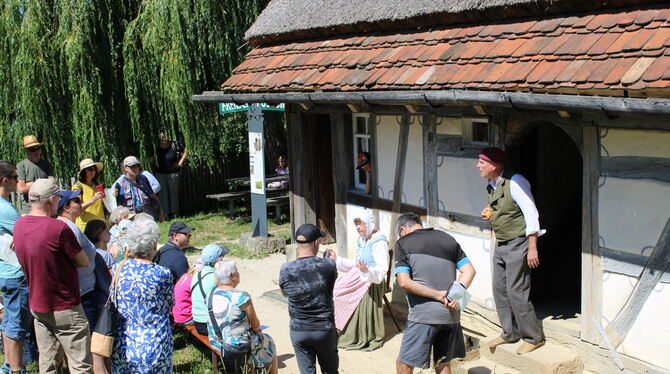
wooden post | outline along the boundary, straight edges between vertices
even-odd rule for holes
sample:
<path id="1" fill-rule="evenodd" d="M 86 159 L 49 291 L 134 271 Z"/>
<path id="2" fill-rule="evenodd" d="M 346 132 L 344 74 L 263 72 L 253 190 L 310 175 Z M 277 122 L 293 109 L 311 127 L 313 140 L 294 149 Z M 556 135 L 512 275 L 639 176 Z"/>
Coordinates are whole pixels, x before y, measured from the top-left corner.
<path id="1" fill-rule="evenodd" d="M 583 198 L 582 209 L 582 284 L 581 303 L 582 307 L 581 328 L 581 339 L 592 343 L 599 344 L 601 339 L 593 320 L 600 321 L 602 314 L 602 283 L 603 273 L 599 247 L 598 214 L 599 181 L 600 173 L 600 152 L 599 131 L 598 127 L 585 125 L 583 129 L 583 185 L 582 194 Z"/>
<path id="2" fill-rule="evenodd" d="M 378 198 L 379 191 L 378 186 L 378 166 L 379 164 L 377 158 L 378 154 L 377 144 L 378 146 L 377 137 L 377 128 L 380 120 L 379 116 L 374 113 L 370 113 L 368 120 L 368 126 L 370 137 L 370 151 L 371 159 L 370 161 L 372 170 L 370 174 L 371 181 L 370 186 L 370 191 L 372 199 L 372 207 L 376 206 L 376 202 Z"/>
<path id="3" fill-rule="evenodd" d="M 333 177 L 335 213 L 335 226 L 337 250 L 338 256 L 348 257 L 347 248 L 347 224 L 346 220 L 347 216 L 346 204 L 347 190 L 352 186 L 352 173 L 354 162 L 352 155 L 353 151 L 352 149 L 351 116 L 343 113 L 335 113 L 330 115 L 331 121 L 332 156 L 333 164 Z"/>
<path id="4" fill-rule="evenodd" d="M 428 222 L 429 226 L 434 227 L 438 216 L 438 186 L 437 179 L 436 128 L 436 116 L 433 114 L 424 114 L 422 123 L 423 139 L 423 161 L 424 165 L 423 169 L 424 183 L 424 197 L 428 218 Z"/>
<path id="5" fill-rule="evenodd" d="M 317 220 L 315 209 L 315 159 L 313 150 L 312 131 L 312 127 L 309 122 L 309 114 L 303 113 L 290 113 L 289 132 L 290 156 L 291 170 L 290 176 L 291 182 L 291 190 L 290 199 L 291 201 L 292 229 L 295 233 L 295 229 L 303 224 L 309 223 L 316 224 Z"/>
<path id="6" fill-rule="evenodd" d="M 401 209 L 403 188 L 405 167 L 409 136 L 410 116 L 407 112 L 401 116 L 399 138 L 397 152 L 393 194 L 392 215 L 389 247 L 393 247 L 398 238 L 398 234 L 395 227 Z"/>

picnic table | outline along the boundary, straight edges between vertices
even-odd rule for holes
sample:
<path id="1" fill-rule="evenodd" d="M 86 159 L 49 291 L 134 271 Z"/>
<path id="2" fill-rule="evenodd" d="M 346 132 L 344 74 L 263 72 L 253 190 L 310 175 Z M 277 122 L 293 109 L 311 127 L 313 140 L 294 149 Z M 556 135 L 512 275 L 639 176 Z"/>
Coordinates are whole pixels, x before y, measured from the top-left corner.
<path id="1" fill-rule="evenodd" d="M 206 198 L 214 200 L 218 202 L 228 202 L 228 209 L 229 215 L 232 215 L 234 211 L 234 205 L 236 201 L 245 199 L 251 197 L 251 192 L 249 188 L 250 182 L 248 177 L 244 178 L 234 178 L 226 180 L 227 184 L 247 188 L 224 193 L 206 195 Z M 266 201 L 267 205 L 275 207 L 275 217 L 280 217 L 282 207 L 289 204 L 287 188 L 266 188 Z M 278 181 L 288 181 L 288 175 L 274 175 L 266 178 L 266 183 Z"/>

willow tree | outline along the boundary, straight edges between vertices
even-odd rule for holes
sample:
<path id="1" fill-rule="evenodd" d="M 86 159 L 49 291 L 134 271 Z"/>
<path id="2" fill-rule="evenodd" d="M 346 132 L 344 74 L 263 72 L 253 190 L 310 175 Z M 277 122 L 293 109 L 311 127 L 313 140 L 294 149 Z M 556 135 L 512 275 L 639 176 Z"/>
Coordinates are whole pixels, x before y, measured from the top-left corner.
<path id="1" fill-rule="evenodd" d="M 125 35 L 123 53 L 125 64 L 124 75 L 134 139 L 139 143 L 142 156 L 153 155 L 157 132 L 163 129 L 174 136 L 178 133 L 183 134 L 186 144 L 193 152 L 195 160 L 204 161 L 211 166 L 215 157 L 238 153 L 246 143 L 243 117 L 236 116 L 220 118 L 210 105 L 193 104 L 190 98 L 191 94 L 214 88 L 228 77 L 233 69 L 242 59 L 248 48 L 240 48 L 244 31 L 250 26 L 266 1 L 251 0 L 143 0 L 138 17 L 129 24 Z"/>

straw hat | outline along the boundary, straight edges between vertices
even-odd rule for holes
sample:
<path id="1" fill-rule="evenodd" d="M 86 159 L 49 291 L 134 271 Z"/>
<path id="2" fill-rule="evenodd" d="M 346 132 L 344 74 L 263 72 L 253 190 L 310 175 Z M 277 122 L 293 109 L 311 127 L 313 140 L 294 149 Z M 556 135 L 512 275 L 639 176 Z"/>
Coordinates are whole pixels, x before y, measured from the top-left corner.
<path id="1" fill-rule="evenodd" d="M 42 145 L 42 143 L 39 143 L 37 139 L 34 135 L 28 135 L 23 137 L 23 147 L 20 148 L 23 150 L 33 147 Z"/>
<path id="2" fill-rule="evenodd" d="M 91 167 L 92 166 L 96 166 L 97 172 L 100 172 L 103 168 L 103 163 L 101 162 L 95 162 L 90 158 L 86 158 L 79 163 L 80 171 L 79 169 L 80 172 L 87 168 Z"/>

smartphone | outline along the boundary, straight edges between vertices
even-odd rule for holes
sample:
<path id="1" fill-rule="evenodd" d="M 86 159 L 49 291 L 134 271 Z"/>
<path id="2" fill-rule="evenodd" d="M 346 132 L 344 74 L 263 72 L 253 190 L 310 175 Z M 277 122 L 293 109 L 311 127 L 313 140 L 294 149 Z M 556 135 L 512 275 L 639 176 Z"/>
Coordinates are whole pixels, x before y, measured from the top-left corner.
<path id="1" fill-rule="evenodd" d="M 323 254 L 323 258 L 325 259 L 329 259 L 331 256 L 331 255 L 329 250 L 325 250 Z"/>

